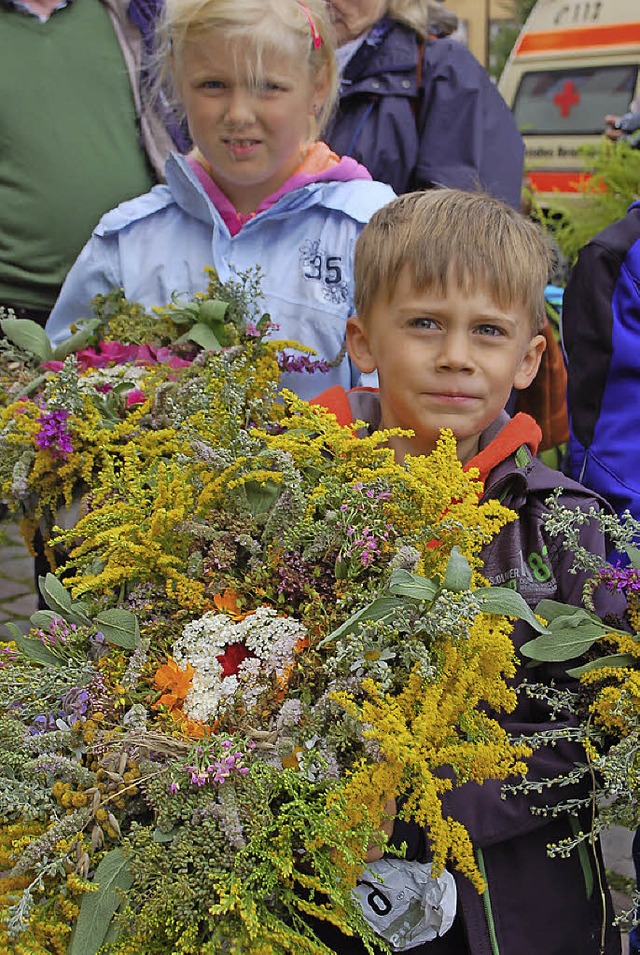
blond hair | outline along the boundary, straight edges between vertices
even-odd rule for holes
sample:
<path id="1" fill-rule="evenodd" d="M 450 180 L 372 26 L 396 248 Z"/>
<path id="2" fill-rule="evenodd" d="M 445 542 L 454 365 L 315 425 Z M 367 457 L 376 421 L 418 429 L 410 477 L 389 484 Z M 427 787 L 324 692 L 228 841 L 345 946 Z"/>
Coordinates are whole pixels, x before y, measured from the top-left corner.
<path id="1" fill-rule="evenodd" d="M 325 70 L 328 83 L 328 93 L 313 121 L 310 137 L 314 139 L 320 135 L 330 117 L 338 95 L 338 75 L 332 31 L 328 17 L 325 0 L 306 0 L 305 4 L 294 0 L 166 0 L 157 31 L 158 83 L 160 94 L 173 106 L 177 113 L 181 112 L 176 80 L 176 70 L 184 57 L 187 44 L 211 32 L 219 32 L 230 41 L 249 40 L 255 51 L 255 60 L 249 72 L 254 80 L 260 81 L 263 59 L 267 51 L 274 51 L 302 67 L 306 61 L 311 80 L 316 80 Z M 314 44 L 314 35 L 322 42 Z"/>
<path id="2" fill-rule="evenodd" d="M 377 295 L 382 294 L 390 301 L 402 269 L 407 268 L 415 288 L 420 291 L 433 290 L 445 295 L 451 281 L 468 294 L 479 288 L 486 292 L 501 309 L 522 305 L 530 316 L 532 335 L 541 330 L 545 317 L 544 292 L 549 276 L 552 259 L 549 240 L 540 226 L 501 201 L 482 193 L 473 193 L 455 189 L 436 189 L 402 195 L 375 213 L 363 230 L 356 244 L 354 269 L 355 283 L 355 306 L 358 316 L 365 322 Z"/>
<path id="3" fill-rule="evenodd" d="M 427 35 L 429 23 L 437 12 L 439 5 L 431 0 L 389 0 L 388 9 L 388 14 L 391 19 L 396 20 L 408 26 L 424 39 Z"/>

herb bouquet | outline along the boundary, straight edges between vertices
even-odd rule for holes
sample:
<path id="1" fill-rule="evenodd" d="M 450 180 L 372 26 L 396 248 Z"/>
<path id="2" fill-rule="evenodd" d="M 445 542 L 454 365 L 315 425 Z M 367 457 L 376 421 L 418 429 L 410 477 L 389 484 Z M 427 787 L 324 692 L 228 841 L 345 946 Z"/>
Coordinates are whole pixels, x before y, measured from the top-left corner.
<path id="1" fill-rule="evenodd" d="M 577 731 L 587 755 L 586 763 L 574 771 L 587 774 L 592 782 L 591 802 L 593 809 L 592 832 L 578 834 L 576 842 L 616 824 L 634 830 L 640 823 L 640 552 L 637 546 L 640 536 L 640 523 L 627 514 L 621 518 L 593 510 L 585 513 L 571 511 L 551 500 L 547 526 L 552 533 L 562 538 L 575 555 L 575 566 L 592 575 L 584 596 L 585 610 L 545 601 L 535 609 L 549 621 L 549 631 L 524 645 L 522 652 L 534 661 L 570 661 L 569 674 L 579 679 L 579 691 L 565 696 L 561 703 L 578 716 Z M 599 585 L 625 596 L 627 606 L 623 629 L 603 623 L 594 612 L 593 592 Z M 608 563 L 579 546 L 581 525 L 595 520 L 616 548 L 618 559 Z"/>
<path id="2" fill-rule="evenodd" d="M 328 953 L 312 928 L 317 919 L 361 938 L 369 952 L 386 948 L 365 921 L 353 893 L 369 845 L 384 842 L 379 831 L 388 797 L 405 796 L 401 813 L 429 828 L 435 873 L 451 864 L 482 888 L 465 829 L 442 813 L 440 795 L 453 784 L 522 774 L 528 749 L 509 740 L 491 714 L 514 707 L 511 617 L 524 616 L 541 629 L 516 592 L 483 586 L 480 549 L 513 515 L 495 502 L 478 505 L 478 479 L 460 468 L 452 435 L 445 432 L 434 454 L 397 464 L 381 433 L 370 436 L 339 426 L 332 414 L 276 389 L 286 350 L 268 337 L 269 319 L 248 313 L 241 285 L 149 314 L 117 297 L 97 303 L 102 312 L 66 355 L 51 355 L 37 332 L 37 357 L 22 325 L 7 327 L 18 343 L 4 361 L 19 363 L 21 394 L 9 385 L 0 428 L 2 498 L 33 521 L 45 519 L 62 566 L 41 582 L 48 609 L 34 613 L 28 634 L 11 624 L 0 670 L 0 830 L 2 951 L 115 955 L 187 953 Z M 76 512 L 63 529 L 61 506 L 76 503 Z"/>

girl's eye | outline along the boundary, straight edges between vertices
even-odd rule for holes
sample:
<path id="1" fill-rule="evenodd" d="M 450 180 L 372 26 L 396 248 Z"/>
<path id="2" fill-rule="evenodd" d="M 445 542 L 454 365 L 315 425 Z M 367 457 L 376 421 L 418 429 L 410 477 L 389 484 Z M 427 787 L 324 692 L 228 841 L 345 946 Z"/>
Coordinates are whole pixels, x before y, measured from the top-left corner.
<path id="1" fill-rule="evenodd" d="M 284 88 L 281 83 L 264 80 L 256 84 L 256 92 L 264 94 L 273 93 L 282 91 Z"/>
<path id="2" fill-rule="evenodd" d="M 223 81 L 215 80 L 205 80 L 200 84 L 201 88 L 215 90 L 225 89 L 225 85 Z"/>

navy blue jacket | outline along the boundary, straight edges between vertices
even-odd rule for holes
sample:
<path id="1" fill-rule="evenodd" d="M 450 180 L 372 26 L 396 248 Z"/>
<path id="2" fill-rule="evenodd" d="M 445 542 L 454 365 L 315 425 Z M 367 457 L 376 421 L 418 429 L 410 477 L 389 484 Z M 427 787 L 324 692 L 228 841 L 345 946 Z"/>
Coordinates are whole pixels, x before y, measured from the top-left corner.
<path id="1" fill-rule="evenodd" d="M 373 178 L 390 184 L 398 194 L 435 185 L 474 190 L 480 188 L 520 209 L 525 146 L 509 109 L 483 67 L 464 46 L 448 38 L 427 41 L 422 48 L 422 62 L 419 70 L 420 39 L 409 27 L 384 17 L 374 28 L 344 69 L 339 105 L 324 138 L 339 155 L 351 155 L 368 168 Z"/>
<path id="2" fill-rule="evenodd" d="M 582 249 L 565 289 L 562 316 L 562 334 L 567 366 L 570 431 L 568 471 L 570 475 L 604 496 L 619 515 L 627 508 L 635 518 L 640 520 L 640 318 L 640 205 L 640 201 L 633 203 L 624 218 L 604 229 Z"/>

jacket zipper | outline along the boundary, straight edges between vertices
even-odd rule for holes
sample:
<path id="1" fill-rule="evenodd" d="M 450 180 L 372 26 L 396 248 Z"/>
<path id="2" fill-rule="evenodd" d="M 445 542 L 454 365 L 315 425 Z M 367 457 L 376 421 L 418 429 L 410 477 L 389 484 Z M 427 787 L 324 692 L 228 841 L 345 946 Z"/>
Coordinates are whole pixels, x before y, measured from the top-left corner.
<path id="1" fill-rule="evenodd" d="M 489 884 L 487 876 L 483 853 L 481 849 L 477 847 L 476 852 L 478 867 L 486 886 L 482 897 L 484 909 L 490 941 L 492 955 L 500 955 L 500 951 L 496 934 L 491 902 L 489 891 Z"/>

